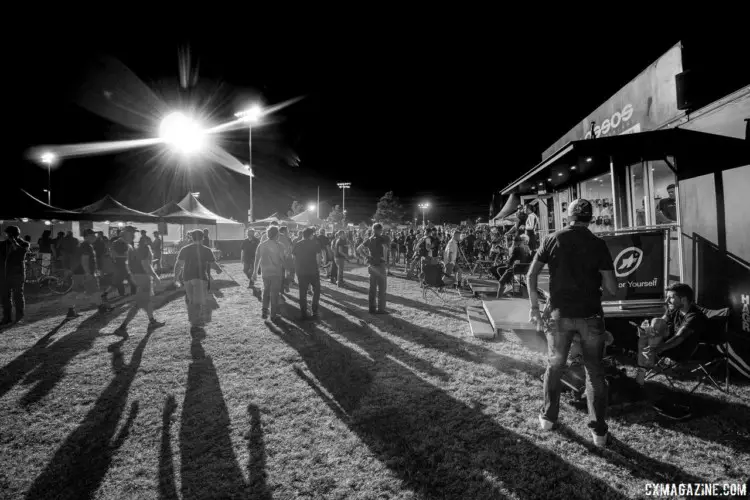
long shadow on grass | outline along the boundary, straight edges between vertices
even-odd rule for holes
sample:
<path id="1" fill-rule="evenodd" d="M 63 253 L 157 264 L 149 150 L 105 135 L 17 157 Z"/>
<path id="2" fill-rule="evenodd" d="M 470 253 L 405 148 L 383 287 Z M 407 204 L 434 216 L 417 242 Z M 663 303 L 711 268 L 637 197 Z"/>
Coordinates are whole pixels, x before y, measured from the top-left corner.
<path id="1" fill-rule="evenodd" d="M 72 432 L 59 448 L 42 473 L 36 478 L 27 495 L 27 499 L 47 499 L 51 497 L 62 499 L 79 499 L 92 497 L 98 489 L 111 464 L 112 458 L 125 440 L 138 412 L 138 402 L 133 402 L 125 424 L 116 435 L 118 424 L 125 410 L 129 389 L 136 375 L 142 360 L 143 354 L 151 333 L 149 331 L 135 348 L 130 363 L 125 364 L 120 349 L 124 340 L 111 345 L 112 363 L 116 371 L 116 375 L 99 397 L 78 428 Z"/>
<path id="2" fill-rule="evenodd" d="M 59 340 L 46 349 L 34 352 L 31 356 L 25 356 L 29 351 L 20 356 L 24 361 L 18 365 L 20 369 L 16 371 L 16 381 L 23 377 L 23 373 L 31 371 L 23 384 L 31 384 L 36 383 L 28 393 L 23 396 L 20 402 L 22 406 L 28 406 L 37 402 L 49 394 L 65 375 L 65 366 L 74 358 L 81 353 L 90 349 L 100 335 L 100 331 L 113 317 L 113 313 L 103 315 L 96 313 L 81 323 L 75 331 Z M 160 301 L 155 304 L 155 309 L 159 309 L 180 297 L 184 293 L 178 292 L 163 297 Z M 139 310 L 131 308 L 127 314 L 125 321 L 129 321 Z M 124 302 L 119 305 L 118 311 L 129 303 Z"/>
<path id="3" fill-rule="evenodd" d="M 36 344 L 13 360 L 0 371 L 0 398 L 26 377 L 24 384 L 39 383 L 26 394 L 22 400 L 22 404 L 28 404 L 41 398 L 51 390 L 63 376 L 64 366 L 77 355 L 90 349 L 99 335 L 99 330 L 106 325 L 107 317 L 98 314 L 94 314 L 81 322 L 74 331 L 64 336 L 56 342 L 50 345 L 53 335 L 68 322 L 63 321 L 47 334 L 40 339 Z"/>
<path id="4" fill-rule="evenodd" d="M 586 448 L 589 452 L 604 458 L 613 464 L 628 470 L 634 476 L 645 480 L 651 483 L 702 483 L 709 482 L 705 479 L 695 476 L 671 464 L 665 463 L 647 456 L 637 451 L 610 435 L 609 447 L 603 449 L 595 446 L 591 441 L 586 440 L 564 424 L 560 424 L 559 432 L 568 439 Z"/>
<path id="5" fill-rule="evenodd" d="M 206 334 L 203 330 L 194 331 L 191 346 L 192 363 L 189 368 L 186 392 L 182 410 L 181 426 L 179 433 L 181 458 L 182 498 L 234 498 L 245 492 L 246 487 L 240 466 L 234 453 L 230 433 L 230 419 L 215 367 L 211 357 L 206 355 L 201 343 Z"/>
<path id="6" fill-rule="evenodd" d="M 478 408 L 469 407 L 418 376 L 409 369 L 383 355 L 377 357 L 375 362 L 338 342 L 314 324 L 304 325 L 305 330 L 285 324 L 280 327 L 269 326 L 282 340 L 299 352 L 312 376 L 307 376 L 302 369 L 296 371 L 383 463 L 411 489 L 430 498 L 467 499 L 497 499 L 506 497 L 505 490 L 520 498 L 627 498 L 603 481 L 570 464 L 551 452 L 538 447 L 526 438 L 501 426 Z M 366 328 L 351 322 L 345 317 L 331 313 L 338 331 L 358 332 L 363 336 L 370 334 Z M 330 393 L 333 399 L 326 396 L 318 383 Z"/>
<path id="7" fill-rule="evenodd" d="M 388 315 L 372 315 L 361 309 L 349 307 L 342 303 L 347 296 L 339 291 L 330 290 L 328 294 L 331 298 L 341 302 L 332 304 L 342 309 L 359 320 L 370 324 L 387 333 L 421 345 L 427 348 L 440 350 L 452 356 L 471 362 L 487 364 L 501 371 L 519 370 L 538 377 L 545 370 L 541 363 L 537 364 L 499 354 L 491 350 L 478 345 L 472 344 L 462 339 L 431 328 L 422 326 Z"/>
<path id="8" fill-rule="evenodd" d="M 739 453 L 747 453 L 750 448 L 750 431 L 748 427 L 750 420 L 750 408 L 744 404 L 723 401 L 707 395 L 699 394 L 688 395 L 682 391 L 669 389 L 665 385 L 659 392 L 668 401 L 674 401 L 690 406 L 693 416 L 685 421 L 673 421 L 662 418 L 654 411 L 649 411 L 642 416 L 641 424 L 664 427 L 683 434 L 719 444 L 733 449 Z M 644 423 L 645 418 L 650 421 Z"/>
<path id="9" fill-rule="evenodd" d="M 171 433 L 172 417 L 177 407 L 174 395 L 170 394 L 166 400 L 162 415 L 162 427 L 161 442 L 159 464 L 159 498 L 163 500 L 176 500 L 179 498 L 175 482 L 175 476 L 174 463 L 171 444 Z"/>
<path id="10" fill-rule="evenodd" d="M 388 293 L 387 298 L 388 303 L 398 304 L 408 308 L 411 308 L 453 319 L 461 319 L 456 314 L 444 305 L 435 305 L 406 298 L 399 295 Z M 342 294 L 341 300 L 357 304 L 366 309 L 369 307 L 368 296 L 369 292 L 369 288 L 362 288 L 350 283 L 346 285 L 350 291 L 355 291 L 363 294 L 365 298 L 356 297 L 351 294 Z M 329 287 L 328 291 L 336 291 Z M 415 285 L 417 289 L 419 285 Z"/>

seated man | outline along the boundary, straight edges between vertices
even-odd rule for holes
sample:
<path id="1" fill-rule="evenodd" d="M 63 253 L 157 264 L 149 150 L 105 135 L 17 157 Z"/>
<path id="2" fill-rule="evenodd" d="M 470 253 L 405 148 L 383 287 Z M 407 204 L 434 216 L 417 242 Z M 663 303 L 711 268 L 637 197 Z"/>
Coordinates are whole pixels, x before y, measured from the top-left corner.
<path id="1" fill-rule="evenodd" d="M 674 283 L 667 288 L 667 312 L 663 317 L 652 320 L 650 326 L 646 320 L 639 330 L 639 343 L 638 368 L 636 380 L 640 385 L 644 384 L 647 369 L 655 366 L 658 357 L 665 357 L 675 360 L 682 360 L 689 359 L 696 349 L 701 335 L 708 327 L 708 319 L 694 303 L 694 294 L 692 289 L 689 285 L 681 283 Z"/>
<path id="2" fill-rule="evenodd" d="M 505 286 L 503 294 L 508 293 L 512 288 L 511 284 L 513 277 L 513 266 L 516 264 L 527 264 L 532 262 L 533 255 L 528 245 L 529 239 L 527 235 L 524 234 L 515 236 L 513 246 L 506 266 L 495 265 L 489 271 L 494 277 L 500 281 L 499 286 Z"/>

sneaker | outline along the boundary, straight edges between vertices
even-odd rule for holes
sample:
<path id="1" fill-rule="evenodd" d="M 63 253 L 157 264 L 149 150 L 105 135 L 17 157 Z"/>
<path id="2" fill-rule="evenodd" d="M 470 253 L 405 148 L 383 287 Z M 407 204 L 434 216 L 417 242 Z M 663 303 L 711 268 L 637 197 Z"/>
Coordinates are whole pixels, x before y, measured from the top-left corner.
<path id="1" fill-rule="evenodd" d="M 540 427 L 540 429 L 544 431 L 549 431 L 553 430 L 555 423 L 547 419 L 544 416 L 540 415 L 538 416 Z"/>
<path id="2" fill-rule="evenodd" d="M 114 308 L 114 307 L 103 304 L 102 304 L 97 309 L 99 313 L 106 313 L 111 312 Z"/>
<path id="3" fill-rule="evenodd" d="M 377 312 L 377 310 L 372 308 L 370 308 L 369 311 L 370 314 L 376 314 Z"/>
<path id="4" fill-rule="evenodd" d="M 311 320 L 319 320 L 320 318 L 319 313 L 314 311 L 310 317 Z"/>
<path id="5" fill-rule="evenodd" d="M 282 317 L 279 315 L 277 315 L 272 318 L 271 317 L 271 322 L 275 324 L 278 324 L 282 322 Z"/>
<path id="6" fill-rule="evenodd" d="M 263 320 L 268 319 L 269 315 L 269 314 L 268 310 L 263 310 L 261 316 Z"/>
<path id="7" fill-rule="evenodd" d="M 73 309 L 69 309 L 67 315 L 66 314 L 66 319 L 72 319 L 77 318 L 81 316 L 81 314 L 77 312 Z"/>
<path id="8" fill-rule="evenodd" d="M 299 319 L 303 321 L 308 319 L 309 317 L 307 313 L 305 312 L 301 312 L 299 318 Z"/>
<path id="9" fill-rule="evenodd" d="M 602 435 L 597 434 L 592 428 L 591 433 L 594 445 L 600 447 L 606 446 L 609 437 L 609 433 L 607 432 L 606 431 L 604 435 Z"/>
<path id="10" fill-rule="evenodd" d="M 155 318 L 150 318 L 149 321 L 148 327 L 151 328 L 157 328 L 165 325 L 166 323 L 162 321 L 159 321 Z"/>
<path id="11" fill-rule="evenodd" d="M 21 325 L 25 324 L 25 321 L 24 316 L 19 316 L 21 317 L 17 317 L 14 324 Z"/>

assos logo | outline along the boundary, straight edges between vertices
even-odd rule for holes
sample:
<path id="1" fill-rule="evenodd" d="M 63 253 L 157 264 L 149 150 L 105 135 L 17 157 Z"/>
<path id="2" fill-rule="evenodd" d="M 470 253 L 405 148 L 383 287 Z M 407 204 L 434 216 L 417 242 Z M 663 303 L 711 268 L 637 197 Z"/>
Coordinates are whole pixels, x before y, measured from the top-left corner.
<path id="1" fill-rule="evenodd" d="M 643 252 L 640 248 L 634 247 L 628 247 L 620 252 L 614 260 L 615 275 L 620 278 L 628 276 L 637 270 L 643 259 Z"/>

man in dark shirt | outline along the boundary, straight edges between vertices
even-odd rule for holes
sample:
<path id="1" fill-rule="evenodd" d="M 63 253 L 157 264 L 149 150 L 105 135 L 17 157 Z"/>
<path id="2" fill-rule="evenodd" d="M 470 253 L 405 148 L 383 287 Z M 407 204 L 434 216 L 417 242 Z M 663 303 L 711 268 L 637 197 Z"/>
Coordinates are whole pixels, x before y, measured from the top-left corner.
<path id="1" fill-rule="evenodd" d="M 326 235 L 325 229 L 321 228 L 317 239 L 319 246 L 319 250 L 321 257 L 321 263 L 326 264 L 331 263 L 332 259 L 331 256 L 330 241 Z M 330 269 L 329 274 L 325 277 L 330 278 Z"/>
<path id="2" fill-rule="evenodd" d="M 692 289 L 688 284 L 676 283 L 668 286 L 666 299 L 667 311 L 664 316 L 653 321 L 651 326 L 639 329 L 639 350 L 638 363 L 639 367 L 636 378 L 640 385 L 644 385 L 646 369 L 654 366 L 658 357 L 665 357 L 680 361 L 690 358 L 696 349 L 701 336 L 708 329 L 708 320 L 701 310 L 694 304 L 694 294 Z"/>
<path id="3" fill-rule="evenodd" d="M 209 291 L 210 269 L 214 269 L 220 275 L 223 269 L 215 262 L 215 257 L 209 248 L 203 245 L 204 232 L 197 229 L 190 233 L 192 243 L 182 248 L 178 254 L 174 272 L 176 281 L 183 283 L 186 293 L 185 297 L 189 321 L 192 328 L 201 327 L 211 319 L 211 305 L 209 301 Z"/>
<path id="4" fill-rule="evenodd" d="M 382 235 L 383 229 L 381 223 L 376 223 L 372 226 L 373 236 L 364 241 L 357 250 L 365 255 L 370 277 L 369 290 L 369 312 L 373 314 L 386 314 L 386 304 L 387 272 L 386 265 L 389 249 L 389 240 Z"/>
<path id="5" fill-rule="evenodd" d="M 93 245 L 96 239 L 96 235 L 92 229 L 85 229 L 84 234 L 84 241 L 77 246 L 77 250 L 71 262 L 73 275 L 73 287 L 68 304 L 67 320 L 80 316 L 76 308 L 89 306 L 93 303 L 99 302 L 98 308 L 99 312 L 108 312 L 113 309 L 104 304 L 104 299 L 100 297 L 100 289 L 97 271 L 96 253 Z"/>
<path id="6" fill-rule="evenodd" d="M 302 320 L 307 318 L 307 299 L 308 287 L 312 287 L 313 292 L 312 307 L 312 319 L 318 319 L 318 313 L 320 294 L 320 280 L 319 269 L 317 259 L 320 249 L 318 241 L 313 238 L 314 234 L 314 228 L 305 228 L 302 234 L 304 239 L 294 244 L 293 250 L 295 269 L 298 278 L 299 288 L 299 300 Z"/>
<path id="7" fill-rule="evenodd" d="M 561 378 L 565 369 L 569 351 L 574 336 L 579 335 L 586 369 L 586 390 L 592 435 L 595 445 L 603 446 L 607 443 L 608 431 L 606 422 L 607 388 L 602 360 L 606 337 L 601 302 L 601 286 L 614 295 L 617 287 L 611 256 L 605 242 L 587 229 L 593 214 L 592 204 L 587 200 L 579 199 L 571 203 L 568 210 L 570 225 L 546 237 L 534 259 L 527 277 L 530 306 L 530 321 L 544 326 L 549 350 L 547 366 L 544 378 L 544 399 L 543 412 L 538 416 L 542 430 L 551 430 L 557 421 L 562 387 Z M 549 314 L 549 321 L 542 321 L 538 302 L 538 276 L 545 264 L 549 265 L 550 279 L 550 302 L 544 312 Z"/>
<path id="8" fill-rule="evenodd" d="M 348 243 L 346 237 L 346 233 L 343 231 L 339 231 L 337 236 L 338 236 L 333 245 L 333 249 L 336 266 L 336 283 L 338 287 L 342 287 L 345 285 L 344 280 L 344 276 L 345 264 L 348 260 Z M 332 280 L 334 278 L 332 274 Z"/>
<path id="9" fill-rule="evenodd" d="M 155 262 L 155 266 L 157 273 L 161 273 L 162 269 L 161 265 L 163 252 L 163 239 L 158 231 L 153 231 L 153 241 L 151 245 L 153 256 Z"/>
<path id="10" fill-rule="evenodd" d="M 668 197 L 660 200 L 659 200 L 657 207 L 657 223 L 661 224 L 675 222 L 677 221 L 675 189 L 675 185 L 671 184 L 667 186 Z"/>
<path id="11" fill-rule="evenodd" d="M 243 265 L 243 273 L 250 279 L 253 273 L 253 267 L 258 246 L 260 242 L 258 238 L 256 238 L 255 233 L 253 229 L 247 229 L 247 237 L 243 242 L 241 248 L 241 258 Z M 247 288 L 253 288 L 255 283 L 251 280 Z"/>
<path id="12" fill-rule="evenodd" d="M 30 245 L 20 238 L 20 229 L 16 226 L 7 226 L 4 231 L 6 239 L 0 242 L 0 295 L 2 299 L 3 318 L 0 326 L 12 324 L 11 313 L 12 307 L 15 306 L 16 312 L 16 322 L 23 321 L 25 305 L 24 289 L 25 271 L 25 259 Z"/>

